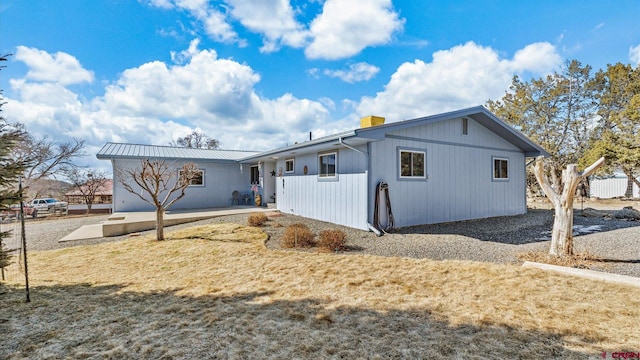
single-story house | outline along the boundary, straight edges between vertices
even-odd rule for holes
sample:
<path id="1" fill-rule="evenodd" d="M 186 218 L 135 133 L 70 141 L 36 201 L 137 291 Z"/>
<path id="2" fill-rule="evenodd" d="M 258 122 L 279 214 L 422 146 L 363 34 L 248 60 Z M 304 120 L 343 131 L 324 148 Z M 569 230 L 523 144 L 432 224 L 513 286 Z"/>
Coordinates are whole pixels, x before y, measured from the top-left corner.
<path id="1" fill-rule="evenodd" d="M 106 179 L 103 185 L 98 187 L 95 191 L 92 206 L 91 213 L 110 213 L 112 207 L 113 183 L 113 179 Z M 81 214 L 86 213 L 87 209 L 86 199 L 83 193 L 88 193 L 87 187 L 81 191 L 82 190 L 76 188 L 64 194 L 64 201 L 68 203 L 68 214 Z"/>
<path id="2" fill-rule="evenodd" d="M 388 199 L 396 227 L 526 213 L 526 158 L 548 155 L 546 151 L 483 107 L 479 106 L 446 113 L 385 124 L 383 118 L 369 116 L 361 119 L 361 128 L 263 152 L 253 152 L 189 149 L 172 147 L 108 143 L 97 154 L 97 158 L 111 160 L 115 174 L 117 170 L 139 166 L 140 160 L 148 158 L 175 161 L 177 167 L 188 161 L 196 162 L 202 171 L 202 179 L 188 188 L 186 197 L 174 205 L 176 209 L 221 207 L 231 205 L 233 191 L 247 192 L 255 185 L 265 203 L 273 203 L 279 211 L 365 230 L 375 221 L 374 208 L 384 209 Z M 114 212 L 148 210 L 152 208 L 116 183 L 114 187 Z M 386 183 L 384 193 L 377 190 L 379 183 Z"/>

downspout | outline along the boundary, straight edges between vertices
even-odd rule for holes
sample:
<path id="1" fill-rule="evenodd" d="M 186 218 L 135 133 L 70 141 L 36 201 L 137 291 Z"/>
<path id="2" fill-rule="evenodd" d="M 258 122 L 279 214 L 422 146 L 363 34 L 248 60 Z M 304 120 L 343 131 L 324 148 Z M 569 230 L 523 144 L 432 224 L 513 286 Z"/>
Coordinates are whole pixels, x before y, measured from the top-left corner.
<path id="1" fill-rule="evenodd" d="M 356 148 L 344 142 L 342 137 L 339 137 L 339 143 L 345 147 L 364 155 L 367 160 L 367 186 L 370 187 L 370 160 L 369 153 Z M 371 224 L 367 221 L 367 225 L 368 229 L 376 234 L 376 236 L 382 236 L 382 233 Z M 367 191 L 366 201 L 367 200 L 367 217 L 368 219 L 369 207 L 369 195 Z"/>

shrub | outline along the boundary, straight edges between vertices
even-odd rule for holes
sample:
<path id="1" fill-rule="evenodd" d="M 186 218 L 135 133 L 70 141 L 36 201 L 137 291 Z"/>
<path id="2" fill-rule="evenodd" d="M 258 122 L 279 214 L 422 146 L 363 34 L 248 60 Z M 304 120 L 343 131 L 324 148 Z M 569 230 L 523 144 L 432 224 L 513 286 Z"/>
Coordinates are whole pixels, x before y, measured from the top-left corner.
<path id="1" fill-rule="evenodd" d="M 337 251 L 344 248 L 346 241 L 346 235 L 343 231 L 339 230 L 325 230 L 320 233 L 319 237 L 318 246 L 324 249 L 331 251 Z"/>
<path id="2" fill-rule="evenodd" d="M 306 225 L 300 223 L 296 223 L 288 226 L 285 230 L 281 243 L 281 246 L 285 248 L 304 247 L 313 247 L 315 244 L 315 235 L 311 231 Z"/>
<path id="3" fill-rule="evenodd" d="M 264 213 L 258 212 L 256 213 L 251 213 L 248 218 L 248 224 L 251 226 L 256 226 L 258 227 L 264 225 L 264 224 L 268 219 L 268 218 Z"/>

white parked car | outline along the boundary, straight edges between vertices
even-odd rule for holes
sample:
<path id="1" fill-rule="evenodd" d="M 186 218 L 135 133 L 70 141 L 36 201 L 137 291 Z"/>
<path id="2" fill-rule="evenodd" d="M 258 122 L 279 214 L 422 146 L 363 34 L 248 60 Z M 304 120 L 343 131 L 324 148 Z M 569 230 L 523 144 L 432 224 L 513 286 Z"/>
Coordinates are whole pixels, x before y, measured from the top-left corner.
<path id="1" fill-rule="evenodd" d="M 38 199 L 33 199 L 30 204 L 33 207 L 40 212 L 46 211 L 50 213 L 60 212 L 63 213 L 67 213 L 68 209 L 68 202 L 59 201 L 53 198 L 40 198 Z"/>

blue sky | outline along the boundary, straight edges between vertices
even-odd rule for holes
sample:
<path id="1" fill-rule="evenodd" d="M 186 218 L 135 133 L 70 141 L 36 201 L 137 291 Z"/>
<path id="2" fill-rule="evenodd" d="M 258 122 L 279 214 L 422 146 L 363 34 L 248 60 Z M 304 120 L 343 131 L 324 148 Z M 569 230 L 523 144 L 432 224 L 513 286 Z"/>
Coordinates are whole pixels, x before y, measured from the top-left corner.
<path id="1" fill-rule="evenodd" d="M 390 122 L 481 104 L 503 96 L 514 74 L 526 78 L 542 76 L 560 68 L 566 60 L 576 59 L 598 70 L 616 62 L 640 64 L 640 1 L 625 0 L 614 2 L 592 1 L 391 1 L 283 0 L 261 1 L 235 0 L 217 1 L 195 0 L 3 0 L 0 4 L 0 54 L 14 54 L 0 73 L 0 85 L 8 102 L 3 108 L 6 119 L 23 122 L 32 133 L 65 142 L 74 137 L 86 140 L 88 157 L 79 161 L 88 166 L 108 169 L 110 165 L 95 159 L 95 152 L 108 141 L 164 145 L 196 129 L 220 141 L 223 149 L 264 150 L 305 140 L 311 130 L 315 137 L 358 127 L 358 118 L 368 115 L 384 116 Z"/>

